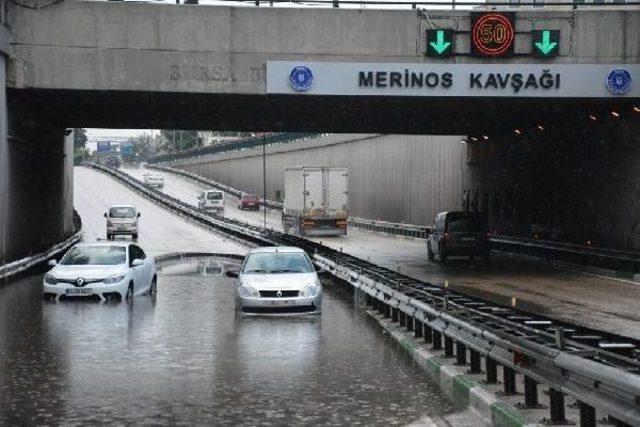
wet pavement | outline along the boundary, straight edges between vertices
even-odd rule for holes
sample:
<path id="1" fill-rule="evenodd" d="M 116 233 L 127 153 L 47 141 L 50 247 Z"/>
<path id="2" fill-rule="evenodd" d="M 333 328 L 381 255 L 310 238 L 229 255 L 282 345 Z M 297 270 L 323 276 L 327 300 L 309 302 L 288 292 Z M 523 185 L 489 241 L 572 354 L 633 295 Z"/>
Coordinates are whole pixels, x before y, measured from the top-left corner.
<path id="1" fill-rule="evenodd" d="M 351 297 L 344 290 L 326 286 L 322 314 L 318 316 L 286 317 L 242 317 L 234 314 L 232 281 L 220 276 L 203 276 L 197 267 L 177 266 L 160 274 L 158 297 L 137 296 L 132 303 L 103 304 L 75 301 L 56 303 L 42 301 L 39 276 L 21 279 L 0 287 L 0 425 L 47 424 L 84 425 L 89 423 L 189 425 L 197 424 L 234 425 L 343 425 L 347 424 L 392 425 L 456 414 L 451 404 L 397 345 L 382 333 L 376 324 L 355 308 Z"/>
<path id="2" fill-rule="evenodd" d="M 604 330 L 640 339 L 640 310 L 638 310 L 640 297 L 640 284 L 612 278 L 581 274 L 577 266 L 574 271 L 561 270 L 545 264 L 504 256 L 494 256 L 492 263 L 470 262 L 466 259 L 452 260 L 445 265 L 427 260 L 425 241 L 404 238 L 363 231 L 350 226 L 346 237 L 312 239 L 335 249 L 339 249 L 379 265 L 395 270 L 424 281 L 441 285 L 446 280 L 451 288 L 476 296 L 510 306 L 512 296 L 517 299 L 519 308 L 596 329 Z M 174 174 L 163 172 L 165 179 L 165 192 L 188 202 L 192 201 L 200 185 L 194 181 Z M 227 199 L 226 216 L 259 225 L 263 222 L 262 212 L 238 211 L 232 197 Z M 279 211 L 271 211 L 267 217 L 268 227 L 279 229 Z M 140 178 L 146 169 L 128 169 L 128 173 Z"/>

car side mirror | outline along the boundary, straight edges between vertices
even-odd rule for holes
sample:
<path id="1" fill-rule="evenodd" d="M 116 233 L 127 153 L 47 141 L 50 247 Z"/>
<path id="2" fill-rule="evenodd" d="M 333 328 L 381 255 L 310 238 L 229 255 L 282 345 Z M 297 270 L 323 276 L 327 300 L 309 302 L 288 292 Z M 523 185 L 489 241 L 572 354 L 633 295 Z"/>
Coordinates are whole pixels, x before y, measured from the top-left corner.
<path id="1" fill-rule="evenodd" d="M 57 265 L 57 261 L 54 259 L 50 259 L 52 260 L 49 260 L 47 264 L 52 267 Z"/>
<path id="2" fill-rule="evenodd" d="M 225 274 L 227 278 L 228 277 L 233 278 L 238 278 L 239 274 L 239 271 L 237 270 L 226 270 Z"/>
<path id="3" fill-rule="evenodd" d="M 137 258 L 138 259 L 134 259 L 131 264 L 132 267 L 142 266 L 144 263 L 145 262 L 141 259 Z"/>
<path id="4" fill-rule="evenodd" d="M 137 214 L 138 219 L 140 217 L 141 215 L 141 214 L 139 211 Z"/>
<path id="5" fill-rule="evenodd" d="M 104 213 L 103 215 L 106 219 L 108 217 L 107 213 Z"/>

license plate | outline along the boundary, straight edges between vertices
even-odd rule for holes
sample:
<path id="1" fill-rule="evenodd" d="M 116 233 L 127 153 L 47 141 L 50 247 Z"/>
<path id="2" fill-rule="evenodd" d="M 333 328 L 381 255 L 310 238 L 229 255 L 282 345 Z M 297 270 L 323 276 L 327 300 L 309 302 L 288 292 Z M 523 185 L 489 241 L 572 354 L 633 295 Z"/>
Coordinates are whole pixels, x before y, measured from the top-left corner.
<path id="1" fill-rule="evenodd" d="M 274 300 L 272 302 L 271 300 L 271 305 L 286 305 L 290 303 L 290 301 L 286 300 L 280 300 L 282 301 Z"/>
<path id="2" fill-rule="evenodd" d="M 92 289 L 90 288 L 75 288 L 73 289 L 66 289 L 66 295 L 72 296 L 77 295 L 91 295 L 92 293 Z"/>
<path id="3" fill-rule="evenodd" d="M 463 237 L 462 236 L 461 241 L 475 241 L 475 237 Z"/>

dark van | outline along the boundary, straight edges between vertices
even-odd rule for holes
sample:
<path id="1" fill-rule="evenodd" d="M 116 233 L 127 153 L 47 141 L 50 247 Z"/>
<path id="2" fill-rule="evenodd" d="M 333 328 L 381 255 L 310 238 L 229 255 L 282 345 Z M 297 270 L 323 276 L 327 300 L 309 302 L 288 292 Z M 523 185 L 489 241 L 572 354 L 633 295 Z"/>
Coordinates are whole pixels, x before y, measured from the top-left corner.
<path id="1" fill-rule="evenodd" d="M 471 260 L 475 257 L 481 257 L 487 261 L 490 257 L 490 250 L 487 215 L 479 212 L 457 212 L 442 212 L 436 215 L 434 229 L 427 239 L 427 250 L 429 260 L 434 260 L 437 255 L 443 263 L 451 256 L 468 256 Z"/>

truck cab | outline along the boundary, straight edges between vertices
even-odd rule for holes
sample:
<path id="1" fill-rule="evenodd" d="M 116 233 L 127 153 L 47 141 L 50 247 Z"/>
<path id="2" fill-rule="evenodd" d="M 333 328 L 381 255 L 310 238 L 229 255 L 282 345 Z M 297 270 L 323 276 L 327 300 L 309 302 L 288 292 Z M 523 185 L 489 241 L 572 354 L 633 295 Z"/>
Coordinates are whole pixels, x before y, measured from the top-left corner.
<path id="1" fill-rule="evenodd" d="M 198 208 L 205 211 L 212 212 L 218 215 L 224 215 L 224 195 L 223 191 L 210 189 L 211 190 L 202 190 L 198 197 Z"/>

